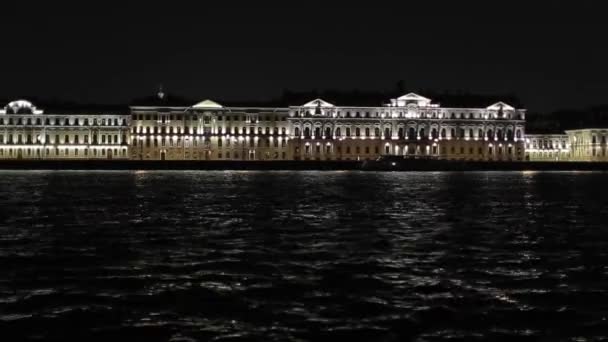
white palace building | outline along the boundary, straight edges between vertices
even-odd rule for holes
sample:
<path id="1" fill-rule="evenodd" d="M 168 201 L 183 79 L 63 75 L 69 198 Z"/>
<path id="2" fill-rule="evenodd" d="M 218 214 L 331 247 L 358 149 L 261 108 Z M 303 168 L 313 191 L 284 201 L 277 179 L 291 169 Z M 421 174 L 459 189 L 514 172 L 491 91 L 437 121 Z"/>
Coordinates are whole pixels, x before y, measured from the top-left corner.
<path id="1" fill-rule="evenodd" d="M 127 159 L 129 147 L 129 116 L 125 115 L 100 113 L 96 114 L 75 114 L 47 113 L 25 100 L 18 100 L 8 104 L 0 112 L 0 159 Z"/>
<path id="2" fill-rule="evenodd" d="M 513 107 L 504 102 L 493 103 L 484 108 L 448 108 L 420 95 L 410 93 L 376 107 L 343 106 L 316 99 L 303 105 L 277 108 L 249 107 L 225 107 L 211 100 L 206 100 L 188 107 L 161 104 L 131 107 L 130 112 L 81 114 L 46 113 L 28 101 L 20 100 L 9 103 L 0 112 L 0 159 L 54 159 L 203 160 L 372 160 L 384 155 L 453 160 L 493 161 L 605 160 L 607 129 L 571 131 L 564 135 L 525 135 L 526 110 Z M 159 93 L 159 99 L 163 100 L 164 94 Z"/>

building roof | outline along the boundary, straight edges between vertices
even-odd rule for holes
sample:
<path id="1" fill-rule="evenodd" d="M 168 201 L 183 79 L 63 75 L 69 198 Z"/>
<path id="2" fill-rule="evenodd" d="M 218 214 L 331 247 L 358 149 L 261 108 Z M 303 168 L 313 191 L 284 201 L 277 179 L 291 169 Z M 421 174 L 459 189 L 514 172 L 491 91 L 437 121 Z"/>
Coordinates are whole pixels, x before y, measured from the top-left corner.
<path id="1" fill-rule="evenodd" d="M 329 108 L 334 107 L 334 105 L 330 103 L 319 98 L 316 99 L 305 104 L 301 107 L 322 107 Z"/>
<path id="2" fill-rule="evenodd" d="M 51 100 L 42 100 L 33 98 L 29 99 L 11 100 L 0 100 L 0 103 L 6 103 L 6 106 L 0 105 L 1 112 L 29 114 L 84 114 L 88 115 L 97 114 L 129 114 L 129 106 L 117 104 L 92 104 Z M 11 109 L 7 111 L 8 107 Z"/>
<path id="3" fill-rule="evenodd" d="M 192 108 L 197 109 L 219 109 L 223 108 L 223 106 L 214 101 L 208 99 L 198 103 L 193 106 L 192 107 Z"/>
<path id="4" fill-rule="evenodd" d="M 498 102 L 486 108 L 489 110 L 498 110 L 496 111 L 503 110 L 514 110 L 515 108 L 501 101 Z"/>

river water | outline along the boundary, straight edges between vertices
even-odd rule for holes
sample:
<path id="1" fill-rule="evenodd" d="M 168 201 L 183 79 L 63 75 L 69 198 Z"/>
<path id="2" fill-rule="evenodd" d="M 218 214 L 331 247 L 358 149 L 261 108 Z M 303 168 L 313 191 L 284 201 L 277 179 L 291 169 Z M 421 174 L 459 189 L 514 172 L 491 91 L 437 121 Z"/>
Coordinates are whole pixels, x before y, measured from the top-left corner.
<path id="1" fill-rule="evenodd" d="M 366 341 L 539 341 L 593 341 L 608 337 L 608 173 L 538 173 L 516 172 L 439 173 L 285 172 L 0 172 L 0 341 Z"/>

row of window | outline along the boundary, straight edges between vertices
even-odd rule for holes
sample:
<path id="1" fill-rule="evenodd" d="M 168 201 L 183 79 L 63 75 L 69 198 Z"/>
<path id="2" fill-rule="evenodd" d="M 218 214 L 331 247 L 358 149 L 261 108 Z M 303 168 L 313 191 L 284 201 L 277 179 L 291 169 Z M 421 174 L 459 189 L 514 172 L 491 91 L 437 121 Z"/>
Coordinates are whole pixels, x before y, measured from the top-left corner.
<path id="1" fill-rule="evenodd" d="M 476 136 L 473 129 L 466 130 L 462 128 L 456 129 L 453 128 L 449 130 L 450 134 L 449 137 L 456 138 L 481 138 L 485 137 L 489 140 L 504 140 L 513 141 L 515 138 L 522 139 L 522 134 L 521 130 L 515 130 L 515 136 L 512 129 L 503 130 L 499 129 L 495 131 L 491 129 L 486 131 L 479 129 Z M 343 132 L 345 137 L 353 136 L 351 128 L 347 126 L 343 131 L 341 127 L 336 128 L 335 131 L 328 126 L 323 133 L 321 127 L 316 127 L 313 133 L 310 127 L 305 127 L 303 131 L 297 126 L 294 131 L 296 137 L 302 136 L 305 138 L 321 138 L 330 139 L 334 137 L 342 137 Z M 406 135 L 406 128 L 399 128 L 396 136 L 400 139 L 408 139 L 412 140 L 429 138 L 428 132 L 423 128 L 417 130 L 414 128 L 409 128 Z M 430 138 L 435 139 L 440 138 L 447 138 L 448 130 L 444 128 L 439 131 L 434 127 L 430 133 Z M 371 137 L 371 128 L 362 129 L 357 126 L 354 130 L 354 136 L 359 137 L 363 136 L 367 137 Z M 385 128 L 384 133 L 384 138 L 388 139 L 392 139 L 393 130 L 389 128 Z M 374 137 L 382 137 L 380 128 L 376 127 L 374 130 Z"/>
<path id="2" fill-rule="evenodd" d="M 126 149 L 118 150 L 120 149 L 102 149 L 98 151 L 97 149 L 68 149 L 69 148 L 61 149 L 56 148 L 54 149 L 46 149 L 43 151 L 39 149 L 31 150 L 33 149 L 11 149 L 0 149 L 0 158 L 5 156 L 10 157 L 42 157 L 42 153 L 46 156 L 73 156 L 77 157 L 82 155 L 86 157 L 91 154 L 93 157 L 110 155 L 117 156 L 121 155 L 126 158 L 127 153 Z"/>
<path id="3" fill-rule="evenodd" d="M 387 112 L 382 113 L 378 112 L 373 113 L 369 112 L 361 112 L 340 111 L 331 113 L 331 116 L 339 118 L 385 118 L 389 117 L 400 118 L 411 118 L 434 119 L 508 119 L 523 120 L 523 114 L 499 113 L 458 113 L 452 112 L 450 113 L 438 112 L 426 113 L 428 112 L 410 113 L 400 112 L 391 114 Z M 292 116 L 301 117 L 309 117 L 323 115 L 322 108 L 318 108 L 313 111 L 309 110 L 300 112 L 294 112 Z"/>
<path id="4" fill-rule="evenodd" d="M 567 148 L 567 143 L 565 140 L 559 141 L 544 140 L 542 141 L 534 140 L 533 139 L 531 144 L 527 144 L 529 149 L 531 147 L 530 146 L 535 149 L 540 148 L 540 149 L 545 148 L 545 149 L 562 148 L 564 149 Z"/>
<path id="5" fill-rule="evenodd" d="M 56 135 L 52 136 L 47 133 L 44 138 L 40 135 L 36 135 L 35 141 L 33 135 L 29 134 L 25 135 L 20 134 L 14 135 L 11 134 L 6 136 L 6 141 L 4 135 L 0 133 L 0 144 L 39 144 L 43 143 L 56 144 L 81 144 L 79 143 L 89 144 L 91 140 L 91 144 L 117 144 L 126 143 L 127 141 L 126 135 L 122 135 L 122 139 L 119 139 L 119 135 L 107 135 L 103 134 L 99 136 L 95 135 L 90 139 L 88 135 L 79 136 L 80 135 L 62 135 L 64 136 Z"/>
<path id="6" fill-rule="evenodd" d="M 250 151 L 240 154 L 237 152 L 232 152 L 228 151 L 224 153 L 220 152 L 217 153 L 218 159 L 234 159 L 238 160 L 241 156 L 243 159 L 256 160 L 256 155 L 258 160 L 269 160 L 271 159 L 278 160 L 280 155 L 280 159 L 285 160 L 286 158 L 286 152 L 280 152 L 282 153 L 277 152 L 271 153 L 268 152 L 259 156 L 255 151 Z"/>
<path id="7" fill-rule="evenodd" d="M 436 155 L 438 151 L 438 146 L 430 146 L 424 147 L 414 145 L 403 147 L 403 155 L 412 155 L 427 154 L 431 152 Z M 332 148 L 329 144 L 325 146 L 317 145 L 313 147 L 307 144 L 304 149 L 305 154 L 310 155 L 313 150 L 315 154 L 320 154 L 322 151 L 326 154 L 332 154 Z M 487 150 L 490 155 L 494 154 L 495 150 L 500 156 L 504 151 L 509 155 L 513 154 L 514 150 L 512 146 L 508 146 L 506 150 L 501 146 L 496 149 L 491 145 Z M 365 154 L 370 154 L 371 149 L 368 145 L 362 150 L 360 146 L 355 146 L 354 153 L 358 155 L 364 151 Z M 455 147 L 451 147 L 450 152 L 452 154 L 466 154 L 466 149 L 462 146 L 458 151 Z M 351 154 L 353 151 L 350 146 L 345 146 L 345 154 Z M 391 154 L 391 146 L 385 146 L 384 154 Z M 337 154 L 342 154 L 342 146 L 336 146 L 335 150 Z M 468 154 L 472 155 L 475 154 L 475 149 L 471 147 L 468 150 Z M 477 150 L 477 154 L 482 155 L 484 152 L 484 148 L 480 147 Z M 299 147 L 295 147 L 295 154 L 298 155 L 302 152 Z M 377 156 L 379 153 L 379 147 L 375 146 L 373 151 Z M 442 154 L 447 154 L 447 148 L 442 146 Z M 397 147 L 395 153 L 398 155 L 399 151 Z"/>
<path id="8" fill-rule="evenodd" d="M 25 119 L 23 118 L 15 118 L 9 117 L 8 119 L 0 118 L 0 125 L 23 125 L 30 126 L 34 125 L 39 126 L 45 125 L 46 126 L 100 126 L 127 126 L 127 119 L 99 119 L 95 118 L 91 120 L 87 118 L 82 119 L 78 118 L 53 118 L 55 119 L 47 118 L 43 119 L 39 118 L 34 119 L 30 118 Z"/>
<path id="9" fill-rule="evenodd" d="M 182 142 L 185 142 L 184 147 L 199 147 L 199 139 L 187 140 L 182 140 L 180 136 L 176 139 L 166 138 L 154 139 L 156 138 L 145 137 L 143 140 L 138 142 L 139 139 L 135 138 L 132 141 L 132 145 L 135 147 L 139 146 L 148 148 L 153 147 L 159 147 L 159 145 L 163 147 L 169 146 L 170 147 L 182 147 Z M 271 146 L 276 148 L 280 147 L 285 148 L 287 145 L 287 140 L 283 139 L 282 140 L 276 139 L 272 140 L 268 139 L 260 139 L 258 140 L 251 138 L 241 141 L 241 144 L 244 148 L 247 145 L 252 148 L 257 147 L 265 147 L 270 148 Z M 224 139 L 220 137 L 217 141 L 217 147 L 220 148 L 224 146 L 228 148 L 232 146 L 237 147 L 239 146 L 239 140 L 226 139 L 224 142 Z M 211 143 L 210 138 L 205 138 L 202 142 L 203 146 L 209 147 Z"/>
<path id="10" fill-rule="evenodd" d="M 196 135 L 200 133 L 206 135 L 213 134 L 214 131 L 209 127 L 205 127 L 200 130 L 195 127 L 172 127 L 156 127 L 158 126 L 150 127 L 151 126 L 145 127 L 140 126 L 136 127 L 133 127 L 132 132 L 135 134 L 139 133 L 142 134 L 191 134 Z M 272 128 L 268 127 L 263 128 L 261 127 L 248 127 L 226 127 L 228 128 L 219 127 L 215 130 L 215 134 L 221 135 L 228 134 L 232 134 L 237 135 L 241 134 L 246 135 L 246 134 L 255 135 L 253 134 L 262 135 L 286 135 L 288 130 L 284 127 L 280 129 L 277 127 Z"/>
<path id="11" fill-rule="evenodd" d="M 132 114 L 132 120 L 147 121 L 160 121 L 161 123 L 165 123 L 173 121 L 197 121 L 202 120 L 204 124 L 211 124 L 212 116 L 208 115 L 182 114 Z M 282 121 L 286 121 L 286 116 L 254 115 L 224 115 L 226 116 L 218 115 L 215 117 L 217 121 L 228 121 L 226 122 L 235 121 L 235 122 L 244 121 L 250 123 L 255 123 L 263 121 L 267 122 Z"/>

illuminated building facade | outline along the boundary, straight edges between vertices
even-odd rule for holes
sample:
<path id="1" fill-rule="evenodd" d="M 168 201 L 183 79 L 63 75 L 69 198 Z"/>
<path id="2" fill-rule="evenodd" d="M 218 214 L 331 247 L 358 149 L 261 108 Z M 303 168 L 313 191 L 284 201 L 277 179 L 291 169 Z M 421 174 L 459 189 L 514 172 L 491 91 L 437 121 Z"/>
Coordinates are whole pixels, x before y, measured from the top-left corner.
<path id="1" fill-rule="evenodd" d="M 525 111 L 500 102 L 486 108 L 443 108 L 424 97 L 411 93 L 378 107 L 336 106 L 319 98 L 301 106 L 284 108 L 225 107 L 209 99 L 190 107 L 176 106 L 131 106 L 131 159 L 138 160 L 371 160 L 383 155 L 398 155 L 425 158 L 472 160 L 520 161 L 524 158 Z"/>
<path id="2" fill-rule="evenodd" d="M 131 159 L 136 160 L 290 160 L 288 144 L 290 133 L 287 108 L 228 108 L 208 99 L 190 107 L 146 106 L 131 107 Z"/>
<path id="3" fill-rule="evenodd" d="M 375 107 L 337 106 L 319 99 L 298 107 L 290 107 L 289 114 L 290 127 L 293 133 L 292 142 L 293 158 L 303 160 L 358 160 L 373 159 L 382 155 L 401 155 L 409 157 L 445 159 L 451 160 L 524 161 L 525 110 L 513 108 L 507 104 L 500 102 L 485 108 L 446 108 L 433 103 L 430 99 L 411 93 L 398 98 L 383 106 Z"/>
<path id="4" fill-rule="evenodd" d="M 578 161 L 583 162 L 604 161 L 608 161 L 608 129 L 578 129 L 576 130 L 569 130 L 564 134 L 552 134 L 530 135 L 526 135 L 526 159 L 530 161 Z"/>
<path id="5" fill-rule="evenodd" d="M 525 110 L 513 108 L 502 101 L 485 108 L 447 108 L 434 103 L 429 99 L 413 93 L 402 96 L 378 107 L 338 106 L 320 99 L 298 106 L 275 108 L 253 107 L 225 107 L 208 99 L 192 106 L 173 106 L 163 102 L 164 95 L 161 91 L 158 95 L 159 104 L 130 107 L 130 114 L 45 114 L 28 101 L 15 101 L 8 104 L 0 114 L 0 159 L 120 159 L 145 160 L 371 160 L 383 155 L 399 155 L 409 157 L 455 160 L 524 161 Z"/>
<path id="6" fill-rule="evenodd" d="M 580 129 L 576 130 L 568 130 L 566 132 L 570 146 L 570 161 L 608 161 L 607 151 L 608 147 L 607 143 L 608 139 L 608 129 Z"/>
<path id="7" fill-rule="evenodd" d="M 533 161 L 566 161 L 570 160 L 570 144 L 568 135 L 564 134 L 528 134 L 526 137 L 526 160 Z"/>
<path id="8" fill-rule="evenodd" d="M 300 106 L 274 108 L 258 107 L 225 107 L 211 100 L 203 101 L 192 106 L 172 106 L 165 104 L 130 107 L 130 113 L 46 113 L 30 102 L 23 100 L 13 101 L 0 110 L 0 159 L 60 159 L 81 160 L 94 159 L 167 160 L 372 160 L 384 155 L 451 160 L 496 161 L 608 161 L 608 129 L 589 129 L 569 130 L 565 134 L 525 135 L 526 111 L 500 102 L 485 108 L 455 108 L 443 107 L 422 96 L 410 93 L 379 107 L 338 106 L 318 98 Z M 160 100 L 165 94 L 159 93 Z"/>
<path id="9" fill-rule="evenodd" d="M 129 120 L 130 116 L 118 114 L 48 114 L 28 101 L 18 100 L 10 103 L 0 111 L 0 159 L 129 159 L 128 147 Z"/>

